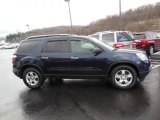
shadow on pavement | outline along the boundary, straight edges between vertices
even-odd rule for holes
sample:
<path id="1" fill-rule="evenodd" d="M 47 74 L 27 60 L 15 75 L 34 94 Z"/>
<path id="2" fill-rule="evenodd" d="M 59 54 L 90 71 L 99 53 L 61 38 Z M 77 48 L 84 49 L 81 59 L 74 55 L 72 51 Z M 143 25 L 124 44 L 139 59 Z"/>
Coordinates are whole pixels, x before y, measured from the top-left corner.
<path id="1" fill-rule="evenodd" d="M 104 120 L 109 119 L 107 120 L 136 119 L 144 119 L 148 113 L 150 106 L 150 97 L 147 92 L 143 86 L 139 85 L 135 88 L 130 90 L 118 90 L 113 88 L 108 84 L 106 85 L 102 84 L 98 81 L 90 82 L 92 81 L 85 81 L 81 80 L 73 81 L 64 81 L 64 84 L 55 84 L 48 82 L 40 89 L 23 91 L 20 95 L 21 106 L 23 110 L 23 114 L 27 117 L 34 120 L 37 119 L 41 120 L 42 119 L 51 120 L 49 119 L 60 120 L 64 119 L 67 120 L 95 120 L 99 119 Z"/>

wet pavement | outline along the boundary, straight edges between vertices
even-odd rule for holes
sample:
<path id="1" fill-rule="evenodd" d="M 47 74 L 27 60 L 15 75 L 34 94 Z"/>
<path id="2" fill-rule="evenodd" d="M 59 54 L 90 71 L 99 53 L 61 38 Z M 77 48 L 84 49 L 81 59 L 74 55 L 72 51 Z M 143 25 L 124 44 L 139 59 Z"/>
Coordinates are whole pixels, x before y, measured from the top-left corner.
<path id="1" fill-rule="evenodd" d="M 119 90 L 112 88 L 108 82 L 105 86 L 100 81 L 84 80 L 65 80 L 62 84 L 58 83 L 54 83 L 49 81 L 46 81 L 42 88 L 37 90 L 32 90 L 26 87 L 23 83 L 23 81 L 16 77 L 12 72 L 11 55 L 13 52 L 13 50 L 7 50 L 3 51 L 0 51 L 0 120 L 160 120 L 160 113 L 159 115 L 160 108 L 160 93 L 159 95 L 160 87 L 160 67 L 158 67 L 159 63 L 154 63 L 154 68 L 146 78 L 146 80 L 141 84 L 130 90 Z"/>

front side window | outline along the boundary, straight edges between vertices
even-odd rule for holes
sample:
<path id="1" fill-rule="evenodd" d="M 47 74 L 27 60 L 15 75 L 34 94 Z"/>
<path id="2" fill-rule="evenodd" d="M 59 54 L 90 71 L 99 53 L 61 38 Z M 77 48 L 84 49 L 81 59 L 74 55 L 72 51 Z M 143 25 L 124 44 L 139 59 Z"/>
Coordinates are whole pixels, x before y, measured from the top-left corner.
<path id="1" fill-rule="evenodd" d="M 68 51 L 68 46 L 67 41 L 63 41 L 62 40 L 58 41 L 48 41 L 46 46 L 44 50 L 44 53 L 67 53 Z"/>
<path id="2" fill-rule="evenodd" d="M 80 41 L 74 40 L 76 41 L 72 40 L 71 43 L 71 52 L 74 53 L 91 53 L 95 50 L 98 48 L 93 44 L 85 41 L 78 40 Z"/>
<path id="3" fill-rule="evenodd" d="M 109 33 L 107 34 L 102 34 L 102 41 L 105 43 L 113 43 L 114 41 L 114 33 Z"/>

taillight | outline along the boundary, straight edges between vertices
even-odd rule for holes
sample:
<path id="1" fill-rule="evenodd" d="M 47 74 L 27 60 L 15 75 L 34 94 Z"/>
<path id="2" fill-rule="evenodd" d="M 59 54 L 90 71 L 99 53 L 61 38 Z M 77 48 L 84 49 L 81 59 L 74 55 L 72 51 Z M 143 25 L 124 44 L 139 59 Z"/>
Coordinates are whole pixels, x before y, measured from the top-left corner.
<path id="1" fill-rule="evenodd" d="M 15 62 L 17 57 L 18 56 L 14 55 L 12 57 L 12 62 Z"/>
<path id="2" fill-rule="evenodd" d="M 135 42 L 133 42 L 132 45 L 135 46 L 138 44 Z"/>
<path id="3" fill-rule="evenodd" d="M 124 44 L 122 43 L 116 43 L 112 46 L 116 48 L 124 47 Z"/>
<path id="4" fill-rule="evenodd" d="M 148 41 L 148 39 L 142 39 L 140 40 L 142 44 L 146 44 Z"/>

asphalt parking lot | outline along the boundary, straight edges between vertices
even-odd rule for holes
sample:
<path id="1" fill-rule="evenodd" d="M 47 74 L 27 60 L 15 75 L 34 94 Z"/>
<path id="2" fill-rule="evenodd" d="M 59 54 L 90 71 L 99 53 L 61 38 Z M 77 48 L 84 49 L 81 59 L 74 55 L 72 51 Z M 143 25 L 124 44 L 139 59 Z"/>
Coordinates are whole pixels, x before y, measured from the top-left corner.
<path id="1" fill-rule="evenodd" d="M 146 80 L 140 85 L 130 90 L 119 90 L 112 88 L 109 84 L 105 85 L 99 81 L 85 80 L 66 80 L 61 84 L 58 83 L 54 84 L 53 82 L 47 81 L 46 82 L 41 89 L 36 90 L 32 90 L 26 87 L 23 83 L 23 81 L 16 77 L 12 72 L 12 68 L 11 57 L 14 51 L 15 50 L 0 50 L 0 120 L 160 120 L 160 113 L 159 115 L 160 108 L 160 93 L 159 95 L 160 87 L 160 61 L 152 60 L 152 70 L 146 78 Z"/>

